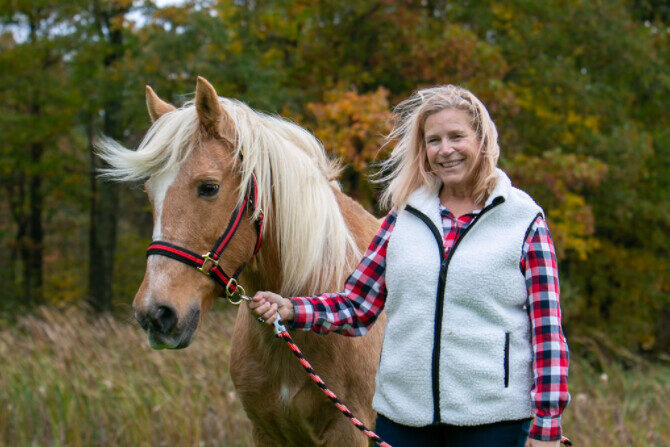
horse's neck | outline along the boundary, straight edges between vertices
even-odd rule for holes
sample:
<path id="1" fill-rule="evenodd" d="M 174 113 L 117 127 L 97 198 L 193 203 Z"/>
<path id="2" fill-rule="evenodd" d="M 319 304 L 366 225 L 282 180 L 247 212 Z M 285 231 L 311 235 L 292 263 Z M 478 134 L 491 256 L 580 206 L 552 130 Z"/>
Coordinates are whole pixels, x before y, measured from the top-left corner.
<path id="1" fill-rule="evenodd" d="M 262 247 L 252 269 L 247 276 L 247 282 L 252 290 L 259 290 L 280 291 L 282 286 L 281 261 L 277 236 L 273 230 L 272 223 L 269 223 L 268 232 L 264 238 Z M 370 243 L 379 228 L 380 222 L 357 202 L 335 188 L 336 199 L 344 220 L 362 255 Z M 343 286 L 335 280 L 328 283 L 321 284 L 320 291 L 328 291 L 341 290 Z M 356 257 L 348 260 L 349 268 L 353 270 L 360 260 Z M 309 290 L 297 291 L 298 294 L 312 294 Z"/>
<path id="2" fill-rule="evenodd" d="M 263 245 L 253 267 L 245 275 L 244 279 L 250 290 L 260 290 L 277 291 L 281 290 L 281 262 L 279 254 L 277 237 L 272 231 L 268 231 L 263 241 Z M 355 240 L 361 254 L 363 253 L 378 230 L 380 223 L 373 215 L 368 212 L 357 202 L 338 190 L 335 190 L 337 201 L 348 228 Z M 253 314 L 246 312 L 241 312 L 238 317 L 242 319 L 243 323 L 249 326 L 250 333 L 258 335 L 260 343 L 270 344 L 274 340 L 270 331 L 260 331 L 260 326 Z M 329 284 L 323 284 L 321 292 L 342 290 L 343 285 L 333 281 Z M 323 342 L 323 337 L 306 337 L 302 343 Z M 352 271 L 361 259 L 348 259 L 349 267 Z M 308 295 L 311 291 L 304 290 L 301 294 Z M 300 339 L 304 336 L 296 334 Z"/>
<path id="3" fill-rule="evenodd" d="M 337 201 L 347 226 L 355 241 L 362 256 L 369 245 L 380 226 L 380 222 L 357 202 L 350 197 L 338 190 L 335 191 Z M 353 264 L 352 269 L 355 267 L 360 259 L 352 259 Z"/>

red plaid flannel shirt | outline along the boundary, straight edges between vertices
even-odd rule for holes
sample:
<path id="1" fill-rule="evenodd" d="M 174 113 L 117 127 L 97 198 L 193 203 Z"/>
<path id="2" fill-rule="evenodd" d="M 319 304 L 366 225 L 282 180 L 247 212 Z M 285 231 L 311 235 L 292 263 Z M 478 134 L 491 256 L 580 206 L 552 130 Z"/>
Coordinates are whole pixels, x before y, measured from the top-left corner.
<path id="1" fill-rule="evenodd" d="M 528 309 L 531 323 L 531 340 L 534 356 L 534 385 L 530 393 L 536 416 L 530 432 L 530 437 L 541 440 L 558 440 L 561 436 L 561 415 L 570 398 L 567 385 L 569 353 L 561 325 L 561 313 L 559 303 L 559 286 L 557 265 L 554 246 L 546 223 L 542 217 L 538 217 L 533 224 L 525 241 L 520 266 L 525 275 L 529 299 Z M 386 296 L 385 276 L 386 250 L 398 213 L 392 209 L 382 224 L 359 265 L 346 281 L 344 291 L 337 293 L 328 293 L 311 297 L 293 297 L 295 316 L 291 328 L 326 333 L 333 331 L 350 336 L 358 336 L 366 333 L 383 310 Z M 479 210 L 466 214 L 457 218 L 440 204 L 444 236 L 445 258 L 456 241 L 473 220 Z"/>

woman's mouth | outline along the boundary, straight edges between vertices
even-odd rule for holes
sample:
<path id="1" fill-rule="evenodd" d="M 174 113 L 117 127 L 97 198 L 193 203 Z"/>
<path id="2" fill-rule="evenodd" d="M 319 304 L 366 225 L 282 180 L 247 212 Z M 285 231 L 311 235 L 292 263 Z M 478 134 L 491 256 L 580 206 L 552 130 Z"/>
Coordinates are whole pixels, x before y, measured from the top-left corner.
<path id="1" fill-rule="evenodd" d="M 452 168 L 460 164 L 465 160 L 461 159 L 459 160 L 450 161 L 439 163 L 439 164 L 441 167 L 447 169 Z"/>

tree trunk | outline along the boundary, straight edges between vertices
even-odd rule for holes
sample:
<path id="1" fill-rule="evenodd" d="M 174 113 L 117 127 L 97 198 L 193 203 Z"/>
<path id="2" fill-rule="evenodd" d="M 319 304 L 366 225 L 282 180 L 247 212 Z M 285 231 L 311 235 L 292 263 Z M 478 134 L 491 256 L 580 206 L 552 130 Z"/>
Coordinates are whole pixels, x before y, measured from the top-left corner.
<path id="1" fill-rule="evenodd" d="M 31 304 L 43 304 L 43 281 L 44 271 L 43 252 L 44 232 L 42 216 L 44 199 L 43 195 L 41 174 L 38 168 L 38 172 L 30 174 L 28 187 L 29 191 L 29 212 L 27 238 L 25 242 L 25 247 L 23 263 L 26 296 Z M 45 146 L 40 142 L 31 144 L 31 162 L 33 166 L 39 166 Z"/>
<path id="2" fill-rule="evenodd" d="M 96 311 L 107 311 L 112 310 L 114 256 L 115 252 L 117 225 L 117 215 L 119 199 L 118 184 L 97 178 L 97 171 L 107 165 L 95 155 L 91 144 L 91 166 L 92 198 L 90 232 L 89 302 Z M 117 138 L 121 132 L 120 111 L 120 105 L 118 101 L 114 100 L 106 104 L 103 128 L 105 135 Z"/>
<path id="3" fill-rule="evenodd" d="M 21 256 L 24 302 L 29 305 L 43 304 L 43 278 L 44 274 L 43 249 L 44 230 L 42 221 L 44 196 L 42 189 L 42 170 L 40 166 L 44 152 L 45 141 L 35 141 L 29 145 L 30 168 L 24 180 L 27 187 L 27 196 L 22 192 L 21 196 L 23 200 L 18 204 L 18 230 L 17 239 L 19 243 Z M 31 119 L 35 122 L 39 122 L 41 118 L 42 108 L 40 104 L 40 92 L 36 89 L 29 93 L 29 98 L 28 108 Z M 35 45 L 38 41 L 37 33 L 38 25 L 38 20 L 32 15 L 29 20 L 30 28 L 30 41 Z M 45 53 L 45 61 L 49 59 Z M 27 203 L 23 202 L 27 197 Z"/>
<path id="4" fill-rule="evenodd" d="M 25 285 L 26 283 L 26 268 L 29 255 L 26 250 L 26 245 L 28 230 L 28 222 L 25 210 L 26 198 L 26 176 L 24 172 L 19 171 L 11 178 L 6 180 L 5 188 L 9 199 L 10 212 L 16 225 L 16 233 L 14 242 L 11 246 L 10 263 L 9 263 L 11 271 L 8 277 L 13 279 L 11 286 L 12 290 L 17 292 L 18 297 L 21 290 L 24 304 L 28 305 L 32 305 L 32 295 Z"/>
<path id="5" fill-rule="evenodd" d="M 97 157 L 92 156 L 92 168 L 91 177 L 93 194 L 92 201 L 90 223 L 90 239 L 89 258 L 90 262 L 89 275 L 89 302 L 96 311 L 107 311 L 112 309 L 113 285 L 113 273 L 117 223 L 116 218 L 118 207 L 118 186 L 114 183 L 97 180 L 95 172 L 96 168 L 100 168 L 104 166 Z"/>
<path id="6" fill-rule="evenodd" d="M 117 227 L 117 214 L 119 199 L 119 189 L 117 184 L 97 178 L 96 174 L 99 169 L 105 167 L 104 162 L 94 155 L 91 144 L 91 169 L 92 201 L 90 221 L 89 272 L 89 302 L 94 309 L 101 312 L 112 310 L 114 261 Z M 122 137 L 121 103 L 118 95 L 109 93 L 119 90 L 111 82 L 101 87 L 105 96 L 103 131 L 105 135 L 117 139 Z M 112 69 L 112 64 L 122 56 L 122 32 L 119 28 L 111 30 L 109 26 L 109 16 L 105 15 L 100 21 L 108 30 L 110 50 L 103 63 L 105 75 Z"/>

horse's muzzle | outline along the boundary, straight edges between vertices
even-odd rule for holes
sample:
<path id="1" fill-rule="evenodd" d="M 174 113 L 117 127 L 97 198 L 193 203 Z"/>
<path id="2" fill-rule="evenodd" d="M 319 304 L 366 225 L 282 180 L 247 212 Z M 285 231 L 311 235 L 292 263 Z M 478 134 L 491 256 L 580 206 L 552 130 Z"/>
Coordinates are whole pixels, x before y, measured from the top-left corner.
<path id="1" fill-rule="evenodd" d="M 152 348 L 157 349 L 180 349 L 188 346 L 199 322 L 200 308 L 191 308 L 187 314 L 180 320 L 178 317 L 178 313 L 174 307 L 166 303 L 153 305 L 144 310 L 135 309 L 135 317 L 147 334 L 148 341 Z"/>

